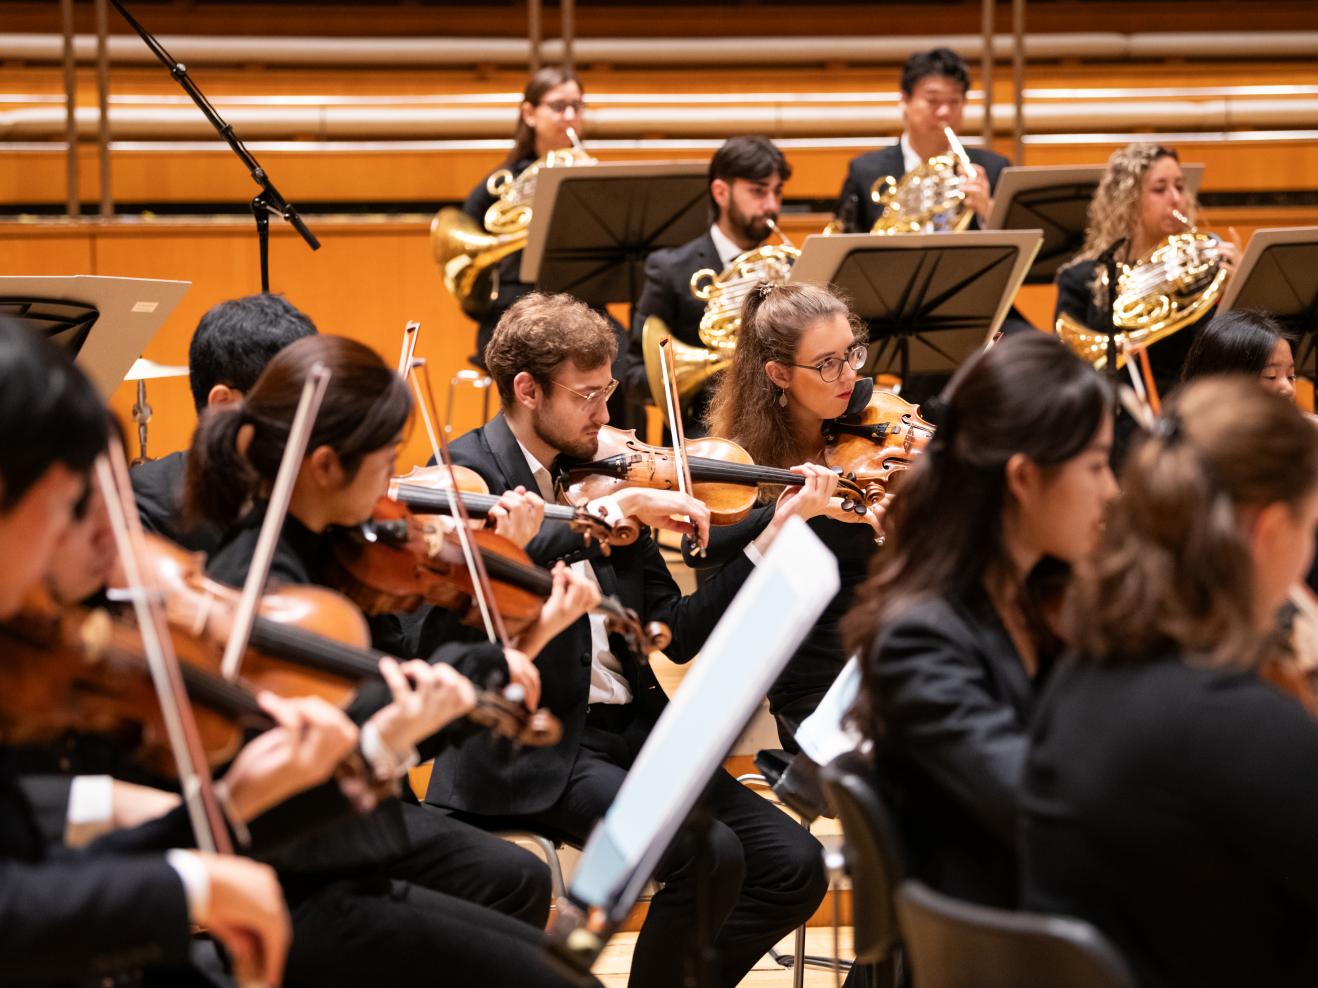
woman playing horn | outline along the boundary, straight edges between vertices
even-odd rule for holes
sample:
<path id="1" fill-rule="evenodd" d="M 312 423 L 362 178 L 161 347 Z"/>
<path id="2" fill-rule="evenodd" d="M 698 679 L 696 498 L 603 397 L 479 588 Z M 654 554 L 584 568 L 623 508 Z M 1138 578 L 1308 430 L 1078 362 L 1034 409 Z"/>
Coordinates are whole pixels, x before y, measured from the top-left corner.
<path id="1" fill-rule="evenodd" d="M 1116 252 L 1116 261 L 1131 266 L 1163 243 L 1168 237 L 1193 231 L 1197 210 L 1194 194 L 1188 189 L 1176 152 L 1162 145 L 1139 141 L 1113 152 L 1089 209 L 1084 245 L 1076 257 L 1057 273 L 1058 298 L 1054 318 L 1066 316 L 1088 330 L 1101 331 L 1107 327 L 1106 294 L 1097 260 L 1108 248 L 1125 239 Z M 1156 383 L 1162 392 L 1173 386 L 1200 324 L 1211 314 L 1211 309 L 1204 317 L 1150 348 L 1149 354 Z M 1217 260 L 1230 272 L 1240 254 L 1234 244 L 1219 242 L 1215 247 Z"/>
<path id="2" fill-rule="evenodd" d="M 583 90 L 580 82 L 569 68 L 561 66 L 547 66 L 535 72 L 527 82 L 519 108 L 513 147 L 496 171 L 506 169 L 514 178 L 551 152 L 571 149 L 583 134 Z M 483 368 L 485 347 L 502 314 L 533 287 L 520 280 L 521 250 L 504 257 L 495 270 L 489 305 L 485 307 L 478 323 L 477 350 L 471 361 Z M 461 210 L 483 227 L 486 212 L 499 198 L 489 190 L 489 175 L 470 192 Z"/>

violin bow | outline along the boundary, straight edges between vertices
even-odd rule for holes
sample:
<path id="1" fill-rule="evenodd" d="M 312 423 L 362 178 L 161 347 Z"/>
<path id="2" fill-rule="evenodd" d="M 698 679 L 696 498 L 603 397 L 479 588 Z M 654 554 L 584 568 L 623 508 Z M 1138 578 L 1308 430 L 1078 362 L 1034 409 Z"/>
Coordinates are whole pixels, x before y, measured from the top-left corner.
<path id="1" fill-rule="evenodd" d="M 406 323 L 403 335 L 398 372 L 399 376 L 406 377 L 413 358 L 420 327 L 420 323 L 413 320 Z"/>
<path id="2" fill-rule="evenodd" d="M 471 574 L 475 601 L 481 614 L 488 640 L 498 644 L 506 650 L 511 647 L 508 634 L 496 602 L 480 550 L 474 543 L 470 531 L 470 519 L 465 503 L 456 488 L 456 483 L 452 482 L 445 489 L 451 515 L 457 522 L 455 529 L 464 558 Z M 453 479 L 453 463 L 447 441 L 447 426 L 434 403 L 428 364 L 425 358 L 412 357 L 406 376 L 414 392 L 437 463 L 443 464 Z"/>
<path id="3" fill-rule="evenodd" d="M 667 337 L 659 343 L 662 375 L 669 421 L 672 433 L 675 465 L 679 492 L 691 496 L 692 483 L 679 397 L 677 390 L 675 365 L 671 337 Z M 704 556 L 706 547 L 700 543 L 697 533 L 689 536 L 694 547 L 693 552 L 696 556 Z"/>
<path id="4" fill-rule="evenodd" d="M 285 520 L 295 481 L 306 452 L 309 439 L 331 375 L 323 363 L 317 362 L 311 368 L 304 383 L 249 569 L 233 619 L 233 623 L 221 662 L 221 673 L 227 681 L 237 680 L 243 656 L 248 646 L 260 599 L 264 592 L 276 544 Z"/>
<path id="5" fill-rule="evenodd" d="M 214 786 L 161 603 L 162 592 L 151 569 L 142 563 L 145 554 L 143 533 L 129 481 L 126 455 L 118 438 L 112 436 L 107 451 L 97 458 L 94 469 L 97 484 L 102 494 L 125 575 L 126 588 L 112 592 L 112 599 L 128 600 L 134 609 L 150 674 L 161 706 L 168 739 L 176 761 L 182 793 L 199 850 L 230 855 L 233 849 Z"/>

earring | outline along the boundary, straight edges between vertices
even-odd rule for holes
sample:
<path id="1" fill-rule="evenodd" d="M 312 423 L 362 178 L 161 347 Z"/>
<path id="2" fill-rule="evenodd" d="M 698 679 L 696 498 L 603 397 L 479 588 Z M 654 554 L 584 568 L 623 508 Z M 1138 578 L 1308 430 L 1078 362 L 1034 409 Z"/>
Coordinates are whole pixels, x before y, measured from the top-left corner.
<path id="1" fill-rule="evenodd" d="M 777 402 L 780 407 L 786 408 L 788 404 L 788 398 L 785 389 L 780 389 L 779 396 Z"/>

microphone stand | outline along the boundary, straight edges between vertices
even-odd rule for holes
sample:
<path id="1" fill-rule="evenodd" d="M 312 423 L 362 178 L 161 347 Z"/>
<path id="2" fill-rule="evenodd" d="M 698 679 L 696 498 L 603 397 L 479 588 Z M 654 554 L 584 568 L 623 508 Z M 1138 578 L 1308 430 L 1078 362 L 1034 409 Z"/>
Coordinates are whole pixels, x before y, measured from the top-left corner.
<path id="1" fill-rule="evenodd" d="M 109 0 L 193 101 L 206 119 L 237 156 L 261 190 L 250 202 L 258 233 L 262 292 L 269 292 L 269 215 L 277 215 L 289 222 L 313 251 L 320 249 L 320 243 L 303 221 L 297 211 L 279 192 L 265 171 L 235 134 L 231 126 L 223 120 L 190 77 L 184 64 L 175 60 L 164 48 L 128 11 L 121 0 Z"/>
<path id="2" fill-rule="evenodd" d="M 1129 239 L 1123 236 L 1114 242 L 1096 259 L 1096 263 L 1104 268 L 1107 278 L 1107 288 L 1105 304 L 1106 314 L 1104 333 L 1107 332 L 1107 372 L 1115 388 L 1119 379 L 1119 373 L 1116 341 L 1119 330 L 1115 322 L 1115 302 L 1117 295 L 1117 270 L 1116 253 Z"/>

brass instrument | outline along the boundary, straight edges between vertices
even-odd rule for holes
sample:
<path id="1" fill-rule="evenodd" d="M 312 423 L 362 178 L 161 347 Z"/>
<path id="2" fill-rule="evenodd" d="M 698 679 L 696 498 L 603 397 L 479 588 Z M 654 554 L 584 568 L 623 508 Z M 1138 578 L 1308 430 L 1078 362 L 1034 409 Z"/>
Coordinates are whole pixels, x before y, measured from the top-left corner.
<path id="1" fill-rule="evenodd" d="M 707 380 L 730 364 L 740 326 L 742 305 L 749 292 L 761 282 L 785 283 L 800 252 L 770 219 L 770 227 L 783 241 L 778 244 L 765 244 L 740 254 L 720 273 L 708 268 L 694 272 L 689 282 L 692 296 L 707 303 L 699 326 L 699 337 L 705 348 L 672 341 L 678 397 L 685 403 Z M 643 323 L 642 348 L 648 383 L 655 405 L 663 411 L 666 404 L 666 390 L 663 386 L 659 342 L 672 334 L 660 318 L 651 316 Z"/>
<path id="2" fill-rule="evenodd" d="M 574 130 L 569 128 L 567 132 L 573 147 L 551 150 L 516 176 L 508 169 L 499 169 L 488 177 L 486 190 L 497 198 L 485 213 L 482 226 L 456 206 L 442 208 L 431 221 L 430 234 L 433 254 L 441 270 L 444 284 L 470 318 L 479 319 L 492 297 L 494 289 L 492 279 L 493 267 L 505 257 L 524 248 L 527 240 L 537 177 L 542 168 L 579 166 L 597 163 L 582 146 Z"/>
<path id="3" fill-rule="evenodd" d="M 1173 234 L 1131 265 L 1121 265 L 1114 308 L 1114 325 L 1125 331 L 1117 334 L 1118 366 L 1124 366 L 1128 346 L 1149 346 L 1198 321 L 1217 304 L 1229 272 L 1220 262 L 1219 237 L 1196 231 L 1184 215 L 1176 211 L 1175 217 L 1186 226 L 1186 232 Z M 1107 335 L 1090 329 L 1064 313 L 1057 320 L 1055 334 L 1077 354 L 1101 369 L 1107 362 Z M 1107 278 L 1105 270 L 1098 275 L 1105 286 Z"/>
<path id="4" fill-rule="evenodd" d="M 962 186 L 975 167 L 951 128 L 944 127 L 951 152 L 929 158 L 897 180 L 894 176 L 881 176 L 871 188 L 871 201 L 883 208 L 870 233 L 886 235 L 913 233 L 954 232 L 966 229 L 973 219 L 973 211 L 965 203 L 965 196 Z"/>

